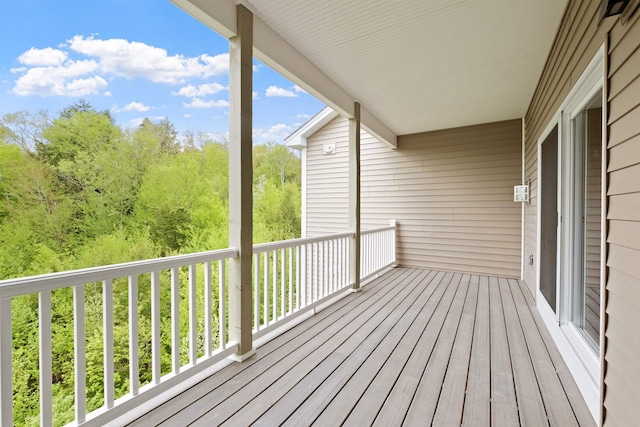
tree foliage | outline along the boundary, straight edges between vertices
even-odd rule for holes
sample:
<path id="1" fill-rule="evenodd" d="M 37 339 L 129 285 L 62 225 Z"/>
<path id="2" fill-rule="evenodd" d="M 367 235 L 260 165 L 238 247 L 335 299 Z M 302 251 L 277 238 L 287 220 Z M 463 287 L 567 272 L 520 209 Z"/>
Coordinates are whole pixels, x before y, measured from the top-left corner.
<path id="1" fill-rule="evenodd" d="M 100 112 L 80 100 L 51 119 L 46 111 L 33 114 L 23 110 L 0 117 L 0 279 L 5 279 L 227 247 L 228 201 L 228 141 L 215 141 L 203 132 L 188 132 L 181 139 L 168 119 L 156 122 L 146 119 L 136 129 L 121 129 L 107 112 Z M 300 237 L 300 161 L 287 147 L 271 143 L 254 147 L 254 239 L 255 243 Z M 14 419 L 16 425 L 36 425 L 38 421 L 38 295 L 13 298 Z M 54 290 L 52 299 L 54 424 L 61 425 L 73 420 L 73 296 L 70 289 Z M 85 286 L 87 345 L 87 406 L 90 411 L 103 405 L 102 283 Z M 116 280 L 114 284 L 114 328 L 117 398 L 128 392 L 127 280 Z M 150 335 L 149 276 L 139 277 L 140 311 L 141 383 L 150 382 Z M 170 322 L 162 320 L 162 373 L 169 373 Z M 187 308 L 186 271 L 180 271 L 181 305 Z M 169 304 L 162 303 L 162 319 L 170 319 Z M 181 316 L 181 335 L 186 336 L 188 317 Z M 161 301 L 169 301 L 169 287 L 162 286 Z M 167 271 L 160 280 L 168 283 Z M 181 359 L 187 361 L 186 350 Z"/>

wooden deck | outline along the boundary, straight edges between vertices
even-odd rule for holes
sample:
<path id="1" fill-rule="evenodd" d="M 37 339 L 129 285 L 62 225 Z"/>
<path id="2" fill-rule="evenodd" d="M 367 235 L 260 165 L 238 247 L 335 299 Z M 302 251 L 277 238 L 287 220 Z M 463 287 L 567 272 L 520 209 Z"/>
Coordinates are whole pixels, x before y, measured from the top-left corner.
<path id="1" fill-rule="evenodd" d="M 515 426 L 519 425 L 590 426 L 595 424 L 577 388 L 534 307 L 528 291 L 516 280 L 437 271 L 397 268 L 364 287 L 362 291 L 346 297 L 257 349 L 257 354 L 244 362 L 230 365 L 135 421 L 131 425 L 203 426 L 290 425 L 334 426 L 338 425 L 421 426 Z"/>

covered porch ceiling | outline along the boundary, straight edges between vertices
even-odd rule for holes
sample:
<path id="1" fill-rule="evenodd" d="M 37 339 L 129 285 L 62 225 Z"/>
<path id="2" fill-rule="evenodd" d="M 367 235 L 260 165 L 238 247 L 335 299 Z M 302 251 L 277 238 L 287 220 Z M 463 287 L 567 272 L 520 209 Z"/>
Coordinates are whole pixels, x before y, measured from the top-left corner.
<path id="1" fill-rule="evenodd" d="M 394 146 L 398 135 L 408 134 L 523 117 L 531 99 L 565 7 L 567 0 L 321 0 L 241 0 L 172 0 L 180 7 L 226 37 L 234 37 L 236 29 L 236 3 L 241 3 L 254 13 L 254 55 L 347 117 L 352 117 L 354 100 L 363 106 L 362 122 L 364 129 Z"/>

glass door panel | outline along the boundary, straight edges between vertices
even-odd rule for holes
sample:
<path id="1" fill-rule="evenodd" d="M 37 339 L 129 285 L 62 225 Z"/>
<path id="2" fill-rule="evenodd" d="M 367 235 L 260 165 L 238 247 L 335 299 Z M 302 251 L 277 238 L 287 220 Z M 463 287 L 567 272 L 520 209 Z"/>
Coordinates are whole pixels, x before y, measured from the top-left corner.
<path id="1" fill-rule="evenodd" d="M 557 257 L 558 235 L 558 127 L 557 124 L 541 145 L 541 190 L 540 194 L 541 212 L 541 237 L 540 260 L 540 291 L 553 311 L 557 314 Z"/>
<path id="2" fill-rule="evenodd" d="M 575 196 L 575 265 L 572 298 L 572 322 L 591 338 L 590 343 L 597 348 L 599 344 L 600 330 L 600 276 L 601 245 L 602 155 L 602 92 L 600 91 L 590 100 L 582 111 L 573 120 L 575 156 Z"/>

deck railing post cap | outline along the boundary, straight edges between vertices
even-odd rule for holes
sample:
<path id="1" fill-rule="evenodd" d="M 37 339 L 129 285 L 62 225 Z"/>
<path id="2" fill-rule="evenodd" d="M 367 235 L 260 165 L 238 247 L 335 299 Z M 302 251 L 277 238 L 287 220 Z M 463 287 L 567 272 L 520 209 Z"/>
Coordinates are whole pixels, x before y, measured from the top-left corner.
<path id="1" fill-rule="evenodd" d="M 393 219 L 389 220 L 390 227 L 391 226 L 396 227 L 397 225 L 397 220 Z"/>

